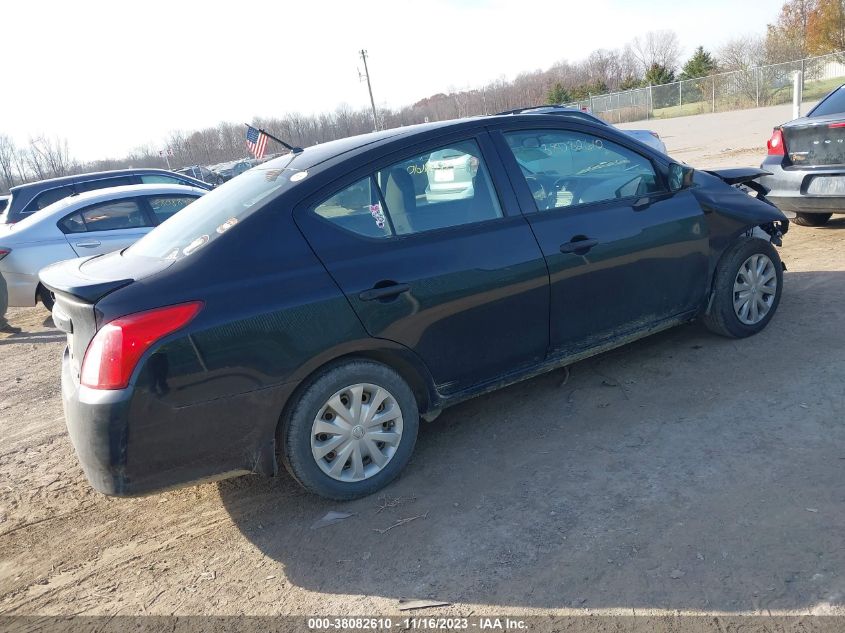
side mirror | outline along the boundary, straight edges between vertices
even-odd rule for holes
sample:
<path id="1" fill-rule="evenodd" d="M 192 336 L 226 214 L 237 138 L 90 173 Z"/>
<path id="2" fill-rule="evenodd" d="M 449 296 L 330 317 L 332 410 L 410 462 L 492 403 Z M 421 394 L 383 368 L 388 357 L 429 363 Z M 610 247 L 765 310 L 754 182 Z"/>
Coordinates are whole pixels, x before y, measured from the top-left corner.
<path id="1" fill-rule="evenodd" d="M 669 187 L 670 191 L 675 192 L 690 187 L 692 184 L 694 169 L 688 166 L 675 163 L 672 163 L 669 167 Z"/>

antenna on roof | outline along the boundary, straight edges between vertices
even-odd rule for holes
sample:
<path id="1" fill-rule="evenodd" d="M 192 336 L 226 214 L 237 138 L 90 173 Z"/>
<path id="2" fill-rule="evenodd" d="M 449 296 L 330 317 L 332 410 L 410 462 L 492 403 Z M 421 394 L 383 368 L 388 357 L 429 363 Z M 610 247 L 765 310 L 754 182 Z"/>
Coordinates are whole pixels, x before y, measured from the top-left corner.
<path id="1" fill-rule="evenodd" d="M 296 154 L 304 151 L 303 148 L 291 145 L 271 134 L 264 129 L 258 128 L 258 132 L 262 134 L 275 141 L 287 149 L 292 153 Z M 249 128 L 252 128 L 252 126 L 248 124 L 243 124 Z"/>

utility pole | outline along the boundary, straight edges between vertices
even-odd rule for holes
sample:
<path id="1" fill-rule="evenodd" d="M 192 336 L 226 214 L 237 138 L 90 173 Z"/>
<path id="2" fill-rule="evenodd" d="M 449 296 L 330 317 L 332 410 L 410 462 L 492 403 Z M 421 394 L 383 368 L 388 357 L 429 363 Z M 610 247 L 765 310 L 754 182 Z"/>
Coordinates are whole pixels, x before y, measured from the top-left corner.
<path id="1" fill-rule="evenodd" d="M 377 113 L 374 101 L 373 95 L 367 63 L 367 51 L 363 48 L 359 53 L 363 61 L 364 69 L 365 69 L 363 74 L 359 72 L 359 80 L 366 79 L 371 103 L 374 126 L 374 130 L 378 131 L 379 126 L 378 125 Z"/>

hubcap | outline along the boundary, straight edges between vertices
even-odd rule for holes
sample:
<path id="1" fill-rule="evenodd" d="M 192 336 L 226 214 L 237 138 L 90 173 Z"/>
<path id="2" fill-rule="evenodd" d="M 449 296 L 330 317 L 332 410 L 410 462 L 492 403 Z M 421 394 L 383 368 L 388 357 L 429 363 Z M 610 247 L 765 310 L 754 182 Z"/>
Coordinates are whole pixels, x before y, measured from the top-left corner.
<path id="1" fill-rule="evenodd" d="M 380 472 L 392 459 L 400 443 L 403 427 L 402 415 L 397 400 L 385 389 L 374 384 L 362 383 L 347 387 L 335 393 L 322 407 L 315 418 L 312 426 L 311 441 L 312 454 L 317 464 L 324 473 L 338 481 L 350 482 L 366 480 Z"/>
<path id="2" fill-rule="evenodd" d="M 753 254 L 740 267 L 735 279 L 733 294 L 733 300 L 735 312 L 740 321 L 747 325 L 755 325 L 764 319 L 771 309 L 777 293 L 777 276 L 775 266 L 771 259 L 764 254 Z"/>

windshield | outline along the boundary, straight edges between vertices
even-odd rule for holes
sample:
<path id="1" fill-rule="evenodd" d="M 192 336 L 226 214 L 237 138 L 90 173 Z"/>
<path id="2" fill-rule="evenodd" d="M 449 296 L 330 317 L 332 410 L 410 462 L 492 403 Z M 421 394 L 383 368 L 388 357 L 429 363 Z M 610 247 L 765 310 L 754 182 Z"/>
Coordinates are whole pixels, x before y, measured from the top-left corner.
<path id="1" fill-rule="evenodd" d="M 290 154 L 282 159 L 248 171 L 208 193 L 165 221 L 125 251 L 127 255 L 169 259 L 180 259 L 196 252 L 235 226 L 260 207 L 262 203 L 279 191 L 302 179 L 307 172 L 286 168 L 295 154 Z"/>

